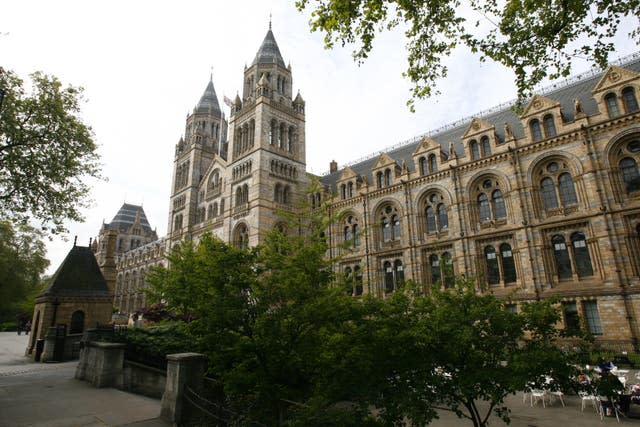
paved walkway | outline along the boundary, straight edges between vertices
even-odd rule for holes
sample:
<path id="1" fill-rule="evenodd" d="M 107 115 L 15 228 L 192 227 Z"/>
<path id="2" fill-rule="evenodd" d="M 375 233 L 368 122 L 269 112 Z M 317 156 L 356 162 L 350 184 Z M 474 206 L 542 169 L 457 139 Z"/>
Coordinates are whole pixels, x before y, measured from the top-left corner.
<path id="1" fill-rule="evenodd" d="M 88 427 L 107 426 L 168 427 L 172 424 L 157 418 L 160 412 L 160 400 L 125 392 L 112 388 L 94 388 L 87 382 L 74 379 L 77 361 L 61 363 L 35 363 L 23 355 L 29 337 L 12 333 L 0 333 L 0 427 Z"/>
<path id="2" fill-rule="evenodd" d="M 74 375 L 77 362 L 55 363 L 48 364 L 34 363 L 22 355 L 27 344 L 27 336 L 10 333 L 0 333 L 0 427 L 94 427 L 101 426 L 170 427 L 170 423 L 157 418 L 160 411 L 160 401 L 110 388 L 97 389 L 82 381 L 75 380 Z M 608 417 L 601 421 L 591 406 L 587 406 L 581 413 L 581 402 L 577 396 L 565 396 L 566 408 L 557 400 L 551 405 L 544 408 L 539 404 L 531 408 L 529 401 L 523 404 L 522 393 L 507 398 L 507 403 L 512 412 L 510 427 L 569 427 L 573 426 L 592 427 L 617 424 L 616 417 Z M 470 422 L 458 419 L 454 414 L 442 411 L 440 419 L 430 425 L 437 427 L 471 426 Z M 629 418 L 621 420 L 621 424 L 640 425 L 640 419 Z M 501 420 L 493 418 L 490 426 L 506 426 Z M 640 404 L 631 411 L 640 417 Z"/>

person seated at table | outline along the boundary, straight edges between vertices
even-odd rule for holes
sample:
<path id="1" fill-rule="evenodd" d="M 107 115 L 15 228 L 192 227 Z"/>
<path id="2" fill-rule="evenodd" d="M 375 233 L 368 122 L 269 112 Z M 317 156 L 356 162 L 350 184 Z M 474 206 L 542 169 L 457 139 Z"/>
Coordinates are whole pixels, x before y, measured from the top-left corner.
<path id="1" fill-rule="evenodd" d="M 582 373 L 581 372 L 578 376 L 577 380 L 580 385 L 587 386 L 590 384 L 590 380 L 588 376 L 586 374 Z"/>
<path id="2" fill-rule="evenodd" d="M 602 373 L 607 373 L 611 371 L 612 370 L 616 369 L 616 367 L 613 363 L 612 361 L 606 361 L 602 358 L 600 358 L 598 362 L 598 365 Z"/>

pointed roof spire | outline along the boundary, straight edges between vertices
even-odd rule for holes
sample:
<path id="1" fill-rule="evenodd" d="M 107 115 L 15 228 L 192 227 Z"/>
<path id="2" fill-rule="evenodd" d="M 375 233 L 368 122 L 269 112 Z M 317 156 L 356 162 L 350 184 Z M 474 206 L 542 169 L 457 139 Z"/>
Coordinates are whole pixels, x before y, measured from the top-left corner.
<path id="1" fill-rule="evenodd" d="M 271 19 L 270 17 L 269 25 L 269 29 L 258 51 L 254 60 L 251 65 L 262 64 L 272 64 L 276 63 L 285 68 L 285 63 L 280 52 L 271 28 Z"/>
<path id="2" fill-rule="evenodd" d="M 217 97 L 213 83 L 213 77 L 211 72 L 210 80 L 200 100 L 195 108 L 194 112 L 199 113 L 210 113 L 218 115 L 222 114 L 219 105 Z"/>

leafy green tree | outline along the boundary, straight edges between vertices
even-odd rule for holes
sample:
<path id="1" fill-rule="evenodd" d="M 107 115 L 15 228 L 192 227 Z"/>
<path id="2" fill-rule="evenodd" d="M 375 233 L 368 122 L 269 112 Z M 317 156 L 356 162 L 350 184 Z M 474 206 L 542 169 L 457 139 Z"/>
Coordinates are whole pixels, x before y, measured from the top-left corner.
<path id="1" fill-rule="evenodd" d="M 8 221 L 0 221 L 0 320 L 15 320 L 15 315 L 32 310 L 34 294 L 40 290 L 42 284 L 41 277 L 50 262 L 45 258 L 46 250 L 43 240 L 43 232 L 27 225 L 12 226 Z"/>
<path id="2" fill-rule="evenodd" d="M 66 232 L 63 222 L 66 218 L 77 221 L 82 219 L 79 209 L 88 205 L 87 195 L 90 189 L 83 179 L 87 177 L 99 177 L 98 155 L 91 130 L 79 117 L 82 89 L 70 86 L 64 88 L 57 78 L 37 72 L 31 75 L 31 93 L 27 93 L 24 82 L 14 72 L 0 68 L 0 88 L 5 92 L 0 110 L 0 214 L 5 218 L 10 218 L 15 222 L 25 222 L 33 218 L 41 222 L 44 230 L 56 233 Z"/>
<path id="3" fill-rule="evenodd" d="M 295 5 L 301 10 L 312 8 L 310 24 L 311 30 L 325 32 L 325 45 L 330 49 L 336 43 L 356 45 L 353 55 L 357 61 L 364 61 L 371 51 L 376 33 L 398 27 L 403 28 L 407 39 L 408 65 L 405 75 L 414 85 L 413 98 L 424 98 L 438 93 L 434 89 L 437 81 L 447 76 L 447 68 L 442 60 L 461 45 L 480 55 L 481 62 L 490 59 L 511 68 L 515 72 L 518 95 L 521 100 L 528 97 L 535 85 L 547 78 L 554 79 L 570 74 L 572 62 L 576 57 L 587 58 L 601 67 L 606 67 L 609 54 L 616 48 L 612 42 L 622 19 L 634 19 L 640 16 L 640 2 L 636 0 L 551 1 L 543 2 L 512 0 L 501 2 L 494 0 L 447 1 L 427 0 L 410 1 L 396 0 L 387 1 L 373 0 L 296 0 Z M 629 35 L 639 41 L 640 32 L 636 29 Z"/>

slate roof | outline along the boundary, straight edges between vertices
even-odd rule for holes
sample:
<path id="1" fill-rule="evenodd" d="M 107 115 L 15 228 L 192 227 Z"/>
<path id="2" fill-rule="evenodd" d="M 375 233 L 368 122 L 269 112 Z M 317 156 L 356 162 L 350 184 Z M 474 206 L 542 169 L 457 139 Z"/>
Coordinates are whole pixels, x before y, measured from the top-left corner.
<path id="1" fill-rule="evenodd" d="M 138 212 L 140 216 L 140 224 L 145 232 L 152 232 L 152 231 L 142 206 L 135 205 L 124 203 L 111 222 L 107 227 L 109 229 L 125 232 L 134 224 Z"/>
<path id="2" fill-rule="evenodd" d="M 597 104 L 590 93 L 605 72 L 603 71 L 598 73 L 581 75 L 568 80 L 569 84 L 565 82 L 557 84 L 558 89 L 552 89 L 540 94 L 560 103 L 564 122 L 570 122 L 574 120 L 574 99 L 578 99 L 586 115 L 589 116 L 598 113 Z M 454 147 L 457 155 L 461 156 L 464 152 L 461 140 L 471 121 L 471 118 L 461 121 L 445 130 L 432 134 L 428 132 L 425 134 L 415 138 L 411 142 L 384 152 L 400 165 L 404 160 L 411 171 L 417 170 L 412 155 L 420 144 L 422 137 L 427 135 L 441 145 L 444 152 L 448 153 L 450 143 L 454 141 Z M 485 115 L 480 114 L 475 116 L 495 126 L 495 131 L 499 140 L 504 141 L 504 122 L 508 123 L 514 136 L 518 138 L 524 137 L 524 130 L 520 118 L 511 108 L 513 103 L 499 110 Z M 362 161 L 348 165 L 358 176 L 365 175 L 369 183 L 375 182 L 371 170 L 379 158 L 379 154 Z M 320 178 L 321 183 L 335 191 L 337 182 L 344 169 L 344 165 L 338 171 L 325 175 Z M 633 59 L 619 66 L 640 73 L 640 55 L 633 55 Z"/>
<path id="3" fill-rule="evenodd" d="M 194 110 L 195 113 L 203 113 L 210 114 L 221 115 L 221 112 L 217 97 L 213 83 L 212 78 L 211 78 L 200 100 Z"/>
<path id="4" fill-rule="evenodd" d="M 74 246 L 70 251 L 49 282 L 46 287 L 37 297 L 50 296 L 67 296 L 80 297 L 111 296 L 105 279 L 100 270 L 95 257 L 90 247 Z"/>
<path id="5" fill-rule="evenodd" d="M 256 55 L 252 65 L 261 64 L 273 64 L 275 63 L 285 68 L 285 63 L 282 56 L 280 52 L 271 28 L 270 27 Z"/>

